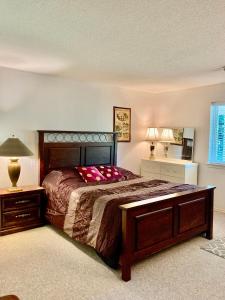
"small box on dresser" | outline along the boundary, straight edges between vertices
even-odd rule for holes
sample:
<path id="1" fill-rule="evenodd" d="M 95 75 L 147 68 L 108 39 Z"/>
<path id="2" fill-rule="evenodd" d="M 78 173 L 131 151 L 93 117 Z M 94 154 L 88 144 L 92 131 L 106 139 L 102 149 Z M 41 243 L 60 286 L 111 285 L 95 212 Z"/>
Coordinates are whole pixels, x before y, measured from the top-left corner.
<path id="1" fill-rule="evenodd" d="M 0 189 L 0 236 L 25 230 L 41 226 L 44 224 L 43 209 L 44 211 L 44 188 L 37 186 L 28 186 L 22 187 L 23 191 L 11 192 L 6 189 Z"/>
<path id="2" fill-rule="evenodd" d="M 177 159 L 169 159 L 157 158 L 153 159 L 141 159 L 141 176 L 148 177 L 152 179 L 159 179 L 177 183 L 196 184 L 197 186 L 198 176 L 198 164 L 190 161 Z"/>

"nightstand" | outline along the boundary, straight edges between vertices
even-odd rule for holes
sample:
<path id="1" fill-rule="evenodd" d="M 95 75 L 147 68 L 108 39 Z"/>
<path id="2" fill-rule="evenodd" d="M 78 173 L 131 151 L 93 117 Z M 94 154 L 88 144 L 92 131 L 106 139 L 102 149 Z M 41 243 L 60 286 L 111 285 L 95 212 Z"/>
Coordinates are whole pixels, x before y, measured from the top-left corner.
<path id="1" fill-rule="evenodd" d="M 44 224 L 43 212 L 44 204 L 44 188 L 37 186 L 24 186 L 22 191 L 16 192 L 10 192 L 6 189 L 0 189 L 0 236 L 25 230 L 33 228 L 38 227 Z"/>

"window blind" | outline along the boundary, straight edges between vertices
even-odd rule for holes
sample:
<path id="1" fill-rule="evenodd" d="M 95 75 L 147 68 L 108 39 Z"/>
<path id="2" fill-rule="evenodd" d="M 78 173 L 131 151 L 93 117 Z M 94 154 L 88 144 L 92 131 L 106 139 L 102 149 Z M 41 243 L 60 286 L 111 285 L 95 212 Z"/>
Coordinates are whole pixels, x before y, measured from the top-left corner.
<path id="1" fill-rule="evenodd" d="M 210 129 L 209 148 L 209 163 L 221 164 L 225 164 L 225 103 L 212 103 L 211 105 L 210 118 Z"/>

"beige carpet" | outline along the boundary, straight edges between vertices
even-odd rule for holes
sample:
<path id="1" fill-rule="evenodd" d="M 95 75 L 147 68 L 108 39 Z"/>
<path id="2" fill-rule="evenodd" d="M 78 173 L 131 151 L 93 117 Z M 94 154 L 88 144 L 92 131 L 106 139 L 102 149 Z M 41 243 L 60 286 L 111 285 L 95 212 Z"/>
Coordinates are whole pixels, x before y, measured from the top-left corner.
<path id="1" fill-rule="evenodd" d="M 21 300 L 50 300 L 95 299 L 99 300 L 130 299 L 134 300 L 145 299 L 163 299 L 175 300 L 196 299 L 200 300 L 225 299 L 225 260 L 217 256 L 200 249 L 208 240 L 198 237 L 162 252 L 135 265 L 132 270 L 132 280 L 126 284 L 120 280 L 120 272 L 112 270 L 105 266 L 92 250 L 71 241 L 49 227 L 44 227 L 6 236 L 0 238 L 0 295 L 13 293 L 18 295 Z M 215 213 L 215 237 L 225 236 L 225 214 Z"/>

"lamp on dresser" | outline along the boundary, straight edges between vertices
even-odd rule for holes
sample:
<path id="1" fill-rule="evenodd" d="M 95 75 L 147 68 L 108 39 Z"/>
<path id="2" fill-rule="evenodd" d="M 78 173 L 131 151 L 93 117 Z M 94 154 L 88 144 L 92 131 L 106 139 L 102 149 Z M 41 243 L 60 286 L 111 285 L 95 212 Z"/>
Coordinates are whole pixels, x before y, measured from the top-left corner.
<path id="1" fill-rule="evenodd" d="M 175 142 L 174 138 L 173 131 L 171 128 L 164 128 L 162 131 L 161 137 L 160 140 L 163 144 L 164 142 L 164 152 L 166 159 L 168 156 L 168 154 L 169 144 Z"/>
<path id="2" fill-rule="evenodd" d="M 158 129 L 156 128 L 148 128 L 147 131 L 145 140 L 150 142 L 150 159 L 154 158 L 155 142 L 157 142 L 159 139 Z"/>
<path id="3" fill-rule="evenodd" d="M 12 183 L 12 187 L 7 190 L 12 191 L 18 192 L 17 191 L 22 191 L 22 188 L 17 187 L 17 182 L 19 178 L 20 174 L 20 165 L 18 162 L 18 157 L 21 157 L 32 156 L 33 154 L 27 147 L 24 143 L 14 136 L 11 136 L 13 137 L 7 139 L 0 147 L 0 156 L 5 157 L 9 157 L 10 160 L 8 166 L 8 172 L 10 179 Z"/>

